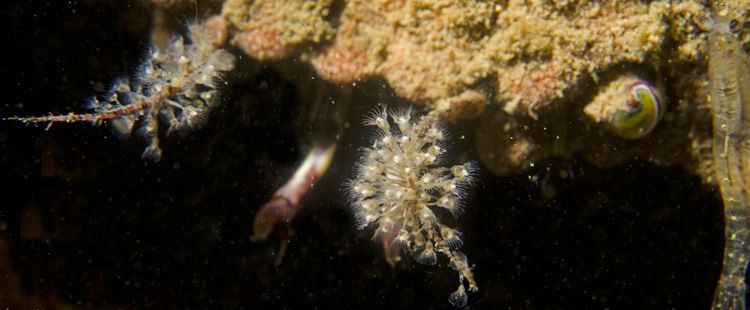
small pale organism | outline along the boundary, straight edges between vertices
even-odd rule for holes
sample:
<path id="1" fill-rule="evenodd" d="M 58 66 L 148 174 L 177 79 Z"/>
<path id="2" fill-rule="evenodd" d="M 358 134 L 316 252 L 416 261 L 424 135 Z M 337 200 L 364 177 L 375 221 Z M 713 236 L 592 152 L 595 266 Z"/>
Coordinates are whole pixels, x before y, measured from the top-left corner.
<path id="1" fill-rule="evenodd" d="M 467 290 L 475 293 L 478 289 L 465 255 L 458 250 L 461 245 L 460 232 L 441 223 L 434 211 L 443 208 L 457 217 L 461 211 L 461 201 L 466 195 L 466 190 L 472 179 L 473 166 L 469 163 L 450 167 L 441 166 L 441 156 L 445 151 L 443 142 L 446 138 L 438 112 L 432 112 L 415 120 L 411 110 L 395 112 L 384 110 L 377 110 L 365 123 L 377 127 L 378 133 L 359 161 L 356 176 L 350 183 L 349 188 L 359 229 L 371 226 L 375 228 L 375 236 L 383 245 L 388 260 L 392 265 L 399 260 L 402 251 L 412 254 L 420 264 L 437 264 L 438 252 L 446 257 L 451 267 L 458 272 L 459 282 L 457 290 L 451 294 L 449 300 L 454 306 L 461 307 L 467 304 Z"/>

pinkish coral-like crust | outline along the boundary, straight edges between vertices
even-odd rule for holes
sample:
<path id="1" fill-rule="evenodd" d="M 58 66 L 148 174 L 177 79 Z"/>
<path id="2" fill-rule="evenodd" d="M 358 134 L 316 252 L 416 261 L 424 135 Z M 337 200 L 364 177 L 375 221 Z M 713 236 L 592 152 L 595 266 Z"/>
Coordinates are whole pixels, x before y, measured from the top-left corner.
<path id="1" fill-rule="evenodd" d="M 235 37 L 235 41 L 239 48 L 249 55 L 258 59 L 265 60 L 278 60 L 288 55 L 292 49 L 281 41 L 276 30 L 264 28 L 261 28 L 249 30 L 241 33 Z"/>
<path id="2" fill-rule="evenodd" d="M 524 113 L 553 102 L 585 76 L 595 77 L 615 64 L 625 62 L 647 63 L 665 40 L 667 25 L 664 18 L 671 13 L 667 1 L 610 3 L 574 1 L 570 4 L 541 2 L 532 4 L 521 1 L 474 2 L 412 1 L 347 1 L 336 19 L 331 19 L 331 6 L 327 3 L 310 7 L 305 16 L 311 25 L 321 25 L 315 32 L 300 25 L 302 4 L 284 5 L 269 0 L 248 2 L 229 0 L 225 6 L 224 14 L 239 31 L 233 42 L 250 55 L 262 60 L 275 59 L 288 56 L 299 46 L 307 43 L 317 47 L 304 51 L 321 77 L 332 82 L 347 83 L 371 76 L 384 77 L 398 95 L 416 102 L 431 104 L 438 100 L 455 96 L 484 79 L 496 79 L 497 101 L 514 103 L 519 109 L 512 109 L 517 113 Z"/>
<path id="3" fill-rule="evenodd" d="M 686 67 L 701 68 L 704 57 L 705 37 L 692 21 L 706 12 L 705 4 L 695 0 L 675 1 L 521 1 L 411 1 L 407 0 L 375 1 L 346 1 L 333 5 L 329 0 L 313 5 L 301 0 L 291 1 L 283 5 L 271 0 L 248 1 L 227 0 L 223 12 L 234 32 L 233 43 L 260 60 L 277 59 L 284 57 L 310 62 L 321 78 L 333 83 L 349 83 L 372 77 L 385 79 L 398 96 L 440 111 L 449 119 L 478 115 L 489 102 L 497 102 L 500 108 L 489 112 L 506 114 L 499 123 L 493 114 L 482 119 L 488 123 L 478 132 L 479 152 L 485 163 L 499 173 L 517 172 L 536 160 L 552 156 L 568 156 L 571 152 L 585 150 L 587 157 L 596 162 L 605 157 L 615 163 L 650 152 L 657 152 L 653 160 L 663 164 L 678 163 L 700 169 L 703 176 L 709 170 L 703 155 L 707 137 L 694 132 L 690 121 L 701 115 L 705 101 L 693 95 L 689 81 L 703 78 L 701 69 L 686 75 L 682 73 Z M 592 98 L 603 84 L 624 69 L 623 65 L 644 68 L 675 79 L 671 82 L 678 94 L 685 94 L 678 107 L 672 106 L 664 121 L 673 126 L 683 126 L 673 131 L 665 145 L 694 148 L 692 155 L 680 158 L 637 143 L 624 145 L 610 136 L 602 136 L 581 119 L 583 103 L 574 99 Z M 480 90 L 486 100 L 464 100 L 463 94 L 471 90 Z M 575 137 L 590 137 L 593 131 L 600 144 L 592 146 Z M 654 140 L 667 138 L 657 129 Z M 606 151 L 603 147 L 617 147 L 618 152 Z"/>
<path id="4" fill-rule="evenodd" d="M 537 63 L 522 63 L 508 69 L 505 74 L 506 78 L 499 81 L 499 91 L 504 94 L 513 94 L 515 97 L 509 99 L 506 104 L 505 111 L 509 113 L 515 113 L 520 106 L 532 117 L 536 117 L 536 109 L 562 96 L 563 91 L 568 88 L 572 81 L 570 76 L 562 75 L 561 70 L 554 68 L 555 64 L 545 63 L 541 64 Z"/>
<path id="5" fill-rule="evenodd" d="M 368 64 L 373 63 L 373 61 L 362 46 L 357 44 L 350 40 L 336 39 L 333 46 L 324 50 L 312 59 L 312 65 L 320 76 L 329 81 L 337 83 L 348 83 L 362 79 L 365 75 Z M 355 31 L 354 27 L 351 23 L 344 26 L 347 28 L 339 32 L 340 37 L 346 36 L 351 37 Z"/>
<path id="6" fill-rule="evenodd" d="M 223 15 L 237 31 L 232 42 L 249 55 L 260 60 L 277 60 L 288 56 L 299 46 L 305 44 L 315 44 L 328 39 L 333 34 L 333 28 L 327 20 L 333 0 L 309 1 L 304 0 L 282 1 L 269 0 L 261 1 L 227 0 L 222 11 Z"/>

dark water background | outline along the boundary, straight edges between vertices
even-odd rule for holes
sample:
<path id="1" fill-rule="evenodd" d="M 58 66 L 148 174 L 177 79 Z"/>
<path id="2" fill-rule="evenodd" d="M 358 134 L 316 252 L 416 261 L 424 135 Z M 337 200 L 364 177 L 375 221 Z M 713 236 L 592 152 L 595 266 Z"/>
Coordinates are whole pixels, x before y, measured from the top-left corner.
<path id="1" fill-rule="evenodd" d="M 183 137 L 173 136 L 163 141 L 164 156 L 158 164 L 140 159 L 141 139 L 120 139 L 107 128 L 84 124 L 56 125 L 51 130 L 4 121 L 0 125 L 0 305 L 16 308 L 74 306 L 104 308 L 333 308 L 446 308 L 448 296 L 457 284 L 454 272 L 442 260 L 438 266 L 421 266 L 406 258 L 395 270 L 386 263 L 370 231 L 356 231 L 340 185 L 349 178 L 360 147 L 367 144 L 367 133 L 358 122 L 375 103 L 391 96 L 388 88 L 374 94 L 365 85 L 354 90 L 349 123 L 331 167 L 304 202 L 304 209 L 290 225 L 294 233 L 281 266 L 273 267 L 279 240 L 276 234 L 266 243 L 249 240 L 254 213 L 291 174 L 310 146 L 309 126 L 299 119 L 312 99 L 294 82 L 311 70 L 301 65 L 296 77 L 285 76 L 272 65 L 242 59 L 237 70 L 226 79 L 231 83 L 219 108 L 214 110 L 205 126 Z M 464 233 L 464 249 L 474 270 L 481 292 L 470 296 L 469 305 L 476 308 L 707 309 L 718 273 L 723 243 L 720 199 L 714 189 L 702 185 L 700 179 L 677 168 L 662 168 L 639 161 L 611 169 L 597 169 L 575 159 L 540 162 L 530 172 L 514 177 L 495 177 L 481 169 L 461 220 L 445 220 Z M 18 1 L 0 3 L 0 28 L 5 55 L 0 68 L 1 117 L 82 111 L 86 97 L 99 93 L 116 78 L 133 72 L 147 47 L 152 13 L 147 5 L 125 1 Z M 471 124 L 447 127 L 453 137 L 466 136 L 447 146 L 454 160 L 476 160 Z M 557 192 L 550 200 L 542 196 L 542 179 Z M 189 14 L 173 18 L 177 24 L 193 18 Z M 560 170 L 572 176 L 562 179 Z"/>

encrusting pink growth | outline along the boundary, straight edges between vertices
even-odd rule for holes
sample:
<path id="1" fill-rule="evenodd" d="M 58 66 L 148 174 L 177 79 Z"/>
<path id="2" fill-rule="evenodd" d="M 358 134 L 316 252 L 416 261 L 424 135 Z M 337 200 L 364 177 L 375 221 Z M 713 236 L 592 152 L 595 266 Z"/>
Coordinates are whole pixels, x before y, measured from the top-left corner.
<path id="1" fill-rule="evenodd" d="M 122 79 L 115 82 L 107 93 L 100 98 L 94 97 L 90 99 L 88 106 L 95 113 L 41 116 L 37 117 L 11 117 L 6 119 L 20 121 L 26 123 L 49 123 L 48 130 L 53 123 L 70 122 L 91 122 L 96 125 L 106 121 L 111 121 L 114 128 L 122 134 L 130 134 L 135 124 L 139 123 L 139 132 L 150 142 L 142 156 L 152 158 L 157 162 L 162 154 L 159 146 L 159 119 L 168 124 L 168 132 L 195 127 L 201 124 L 207 111 L 218 99 L 218 90 L 221 73 L 234 69 L 235 57 L 227 51 L 217 48 L 222 39 L 222 30 L 203 24 L 193 24 L 188 27 L 188 35 L 189 43 L 185 43 L 182 37 L 178 36 L 172 39 L 165 48 L 152 47 L 132 80 Z"/>
<path id="2" fill-rule="evenodd" d="M 448 299 L 455 307 L 465 306 L 468 298 L 466 290 L 474 292 L 478 289 L 465 255 L 458 250 L 462 243 L 459 232 L 440 223 L 433 210 L 440 208 L 450 211 L 455 217 L 461 212 L 461 200 L 465 195 L 465 189 L 471 182 L 472 164 L 456 165 L 450 168 L 440 166 L 440 158 L 444 151 L 442 143 L 446 139 L 439 113 L 434 111 L 413 122 L 411 110 L 389 114 L 385 109 L 375 113 L 366 123 L 378 127 L 378 136 L 359 162 L 357 176 L 349 183 L 354 210 L 360 229 L 373 225 L 376 229 L 375 235 L 383 244 L 388 261 L 393 264 L 400 259 L 399 253 L 402 249 L 414 255 L 419 263 L 436 264 L 438 252 L 447 257 L 451 266 L 459 274 L 459 287 Z"/>
<path id="3" fill-rule="evenodd" d="M 257 241 L 266 239 L 279 221 L 288 222 L 295 216 L 299 209 L 301 200 L 314 185 L 327 169 L 335 152 L 336 144 L 333 143 L 314 145 L 303 162 L 289 181 L 276 191 L 270 201 L 263 205 L 254 220 L 253 233 L 252 239 Z"/>

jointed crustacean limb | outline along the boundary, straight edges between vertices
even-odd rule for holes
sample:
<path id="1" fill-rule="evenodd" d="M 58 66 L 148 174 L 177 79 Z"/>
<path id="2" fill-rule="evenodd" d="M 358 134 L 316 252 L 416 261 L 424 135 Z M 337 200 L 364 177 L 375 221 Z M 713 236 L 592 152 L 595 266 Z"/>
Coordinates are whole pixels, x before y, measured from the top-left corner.
<path id="1" fill-rule="evenodd" d="M 268 202 L 262 206 L 255 218 L 254 222 L 252 239 L 257 240 L 265 240 L 272 231 L 275 225 L 281 221 L 288 222 L 296 215 L 300 208 L 300 203 L 303 198 L 325 172 L 329 166 L 336 149 L 336 143 L 314 145 L 305 159 L 288 182 L 276 191 Z"/>
<path id="2" fill-rule="evenodd" d="M 256 215 L 253 227 L 253 240 L 259 241 L 267 239 L 277 224 L 290 222 L 299 211 L 303 197 L 308 193 L 327 170 L 335 153 L 338 138 L 342 132 L 344 119 L 348 109 L 350 90 L 349 86 L 335 86 L 313 83 L 312 91 L 318 93 L 312 103 L 311 110 L 306 121 L 312 128 L 312 147 L 291 178 L 275 192 L 269 201 L 263 205 Z M 282 246 L 277 261 L 283 256 L 285 240 L 282 240 Z M 282 239 L 286 238 L 287 234 L 282 234 Z"/>

